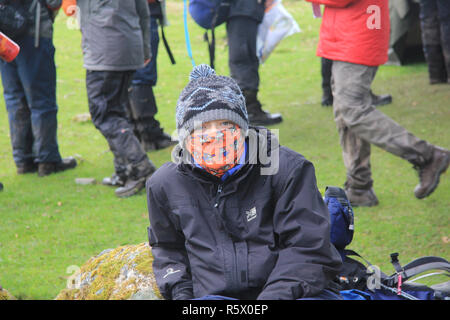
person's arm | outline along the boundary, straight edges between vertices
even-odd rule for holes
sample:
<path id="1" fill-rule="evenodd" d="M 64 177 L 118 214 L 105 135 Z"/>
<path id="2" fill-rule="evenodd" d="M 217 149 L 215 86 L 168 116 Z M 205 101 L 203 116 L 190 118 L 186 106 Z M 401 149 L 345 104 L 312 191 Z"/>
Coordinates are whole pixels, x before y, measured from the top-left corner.
<path id="1" fill-rule="evenodd" d="M 157 283 L 162 295 L 165 299 L 180 300 L 193 299 L 192 281 L 189 262 L 184 244 L 185 240 L 184 236 L 181 230 L 177 229 L 175 225 L 179 225 L 170 214 L 170 213 L 162 204 L 167 202 L 158 185 L 153 185 L 150 178 L 146 184 L 149 216 L 151 227 L 148 228 L 149 238 L 149 243 L 152 249 L 153 259 L 153 269 Z"/>
<path id="2" fill-rule="evenodd" d="M 273 220 L 275 232 L 278 236 L 278 260 L 267 281 L 258 299 L 284 299 L 288 300 L 317 295 L 322 291 L 338 272 L 342 263 L 340 256 L 330 241 L 330 227 L 328 210 L 322 199 L 321 195 L 317 188 L 314 168 L 311 162 L 304 160 L 297 163 L 286 180 L 281 190 L 277 190 L 279 195 L 275 207 Z"/>
<path id="3" fill-rule="evenodd" d="M 305 0 L 309 2 L 310 2 L 327 6 L 331 7 L 335 7 L 342 8 L 346 7 L 353 2 L 360 1 L 358 0 Z"/>
<path id="4" fill-rule="evenodd" d="M 140 24 L 142 31 L 143 40 L 144 48 L 144 59 L 147 64 L 151 57 L 150 29 L 150 13 L 147 0 L 136 0 L 136 9 L 139 16 Z"/>

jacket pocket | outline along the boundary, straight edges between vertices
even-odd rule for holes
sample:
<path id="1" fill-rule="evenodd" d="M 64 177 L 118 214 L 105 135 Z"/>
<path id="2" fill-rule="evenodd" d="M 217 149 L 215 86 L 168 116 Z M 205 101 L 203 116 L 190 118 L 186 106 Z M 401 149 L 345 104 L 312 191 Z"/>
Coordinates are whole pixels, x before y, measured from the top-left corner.
<path id="1" fill-rule="evenodd" d="M 257 246 L 249 244 L 248 255 L 248 283 L 249 287 L 254 288 L 260 288 L 264 286 L 267 280 L 277 261 L 278 257 L 278 252 L 271 250 L 268 245 L 259 245 Z"/>

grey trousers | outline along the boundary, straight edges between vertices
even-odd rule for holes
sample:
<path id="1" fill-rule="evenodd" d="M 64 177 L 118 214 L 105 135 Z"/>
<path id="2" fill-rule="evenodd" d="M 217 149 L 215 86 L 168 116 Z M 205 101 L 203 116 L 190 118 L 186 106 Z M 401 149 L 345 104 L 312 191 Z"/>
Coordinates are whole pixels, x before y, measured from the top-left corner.
<path id="1" fill-rule="evenodd" d="M 347 180 L 345 184 L 346 188 L 363 189 L 370 189 L 374 183 L 371 177 L 370 157 L 371 143 L 418 166 L 422 166 L 429 161 L 432 154 L 433 145 L 416 137 L 386 115 L 371 105 L 370 88 L 378 68 L 334 60 L 332 68 L 332 87 L 334 99 L 333 107 L 335 120 L 339 133 L 343 156 L 344 164 L 347 170 Z"/>

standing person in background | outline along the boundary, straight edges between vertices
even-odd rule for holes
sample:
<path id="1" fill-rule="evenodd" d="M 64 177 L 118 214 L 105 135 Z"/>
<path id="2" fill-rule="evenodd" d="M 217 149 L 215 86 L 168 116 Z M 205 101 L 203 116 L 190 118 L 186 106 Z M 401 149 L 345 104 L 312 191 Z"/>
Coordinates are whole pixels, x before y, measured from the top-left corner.
<path id="1" fill-rule="evenodd" d="M 147 156 L 134 132 L 127 115 L 128 91 L 134 72 L 149 62 L 151 56 L 149 31 L 150 17 L 147 0 L 122 1 L 118 0 L 105 1 L 97 0 L 78 0 L 82 38 L 82 44 L 84 59 L 84 66 L 87 70 L 86 75 L 86 83 L 90 114 L 93 122 L 96 127 L 105 137 L 114 156 L 114 162 L 115 172 L 111 179 L 118 179 L 113 185 L 118 187 L 114 192 L 119 197 L 127 197 L 135 194 L 144 188 L 146 179 L 157 169 Z"/>
<path id="2" fill-rule="evenodd" d="M 42 0 L 6 4 L 12 6 L 22 6 L 24 11 L 29 14 L 29 24 L 25 33 L 14 39 L 21 48 L 20 52 L 16 59 L 9 63 L 0 60 L 0 68 L 4 92 L 4 97 L 8 115 L 13 156 L 17 169 L 18 174 L 37 172 L 40 177 L 76 167 L 77 163 L 73 157 L 61 159 L 57 139 L 57 116 L 58 108 L 56 100 L 56 69 L 54 57 L 55 51 L 53 43 L 53 19 L 61 5 L 61 0 Z"/>
<path id="3" fill-rule="evenodd" d="M 238 0 L 230 2 L 230 11 L 226 27 L 228 39 L 229 53 L 229 63 L 230 75 L 238 84 L 243 92 L 246 102 L 249 120 L 252 125 L 273 125 L 282 121 L 282 116 L 279 114 L 271 114 L 263 110 L 260 102 L 257 97 L 259 86 L 259 61 L 257 55 L 256 49 L 258 25 L 261 23 L 264 15 L 266 0 Z"/>
<path id="4" fill-rule="evenodd" d="M 345 185 L 347 196 L 353 206 L 374 206 L 378 204 L 378 200 L 373 190 L 373 181 L 371 177 L 370 152 L 370 145 L 373 144 L 410 162 L 419 173 L 419 182 L 414 191 L 416 198 L 422 199 L 430 195 L 438 185 L 441 174 L 448 168 L 450 161 L 450 152 L 418 138 L 373 106 L 371 96 L 371 84 L 376 74 L 378 67 L 386 62 L 389 43 L 389 9 L 387 0 L 307 0 L 311 2 L 326 5 L 321 27 L 319 45 L 316 53 L 322 57 L 333 60 L 332 69 L 334 101 L 333 105 L 335 121 L 339 132 L 344 162 L 347 169 L 347 178 Z"/>
<path id="5" fill-rule="evenodd" d="M 152 59 L 144 68 L 137 70 L 131 83 L 129 98 L 130 100 L 129 106 L 130 119 L 134 126 L 135 133 L 142 145 L 145 151 L 156 150 L 162 149 L 177 143 L 176 141 L 172 141 L 171 136 L 164 132 L 159 123 L 154 117 L 158 111 L 153 89 L 157 82 L 157 57 L 159 44 L 158 21 L 162 25 L 164 23 L 163 16 L 162 1 L 156 0 L 148 0 L 150 12 L 150 39 Z"/>
<path id="6" fill-rule="evenodd" d="M 423 49 L 428 66 L 430 84 L 446 83 L 450 83 L 450 1 L 446 0 L 420 0 L 420 17 L 422 33 Z"/>

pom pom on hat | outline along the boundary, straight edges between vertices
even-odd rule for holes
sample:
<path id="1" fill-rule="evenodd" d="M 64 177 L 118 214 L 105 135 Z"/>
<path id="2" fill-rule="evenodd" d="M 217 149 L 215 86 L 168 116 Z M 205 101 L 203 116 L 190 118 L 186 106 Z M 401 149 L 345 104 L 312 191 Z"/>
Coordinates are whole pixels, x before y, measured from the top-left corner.
<path id="1" fill-rule="evenodd" d="M 189 80 L 191 81 L 196 79 L 204 77 L 208 77 L 212 75 L 216 75 L 215 71 L 209 66 L 205 64 L 201 64 L 199 65 L 194 67 L 189 76 Z"/>

